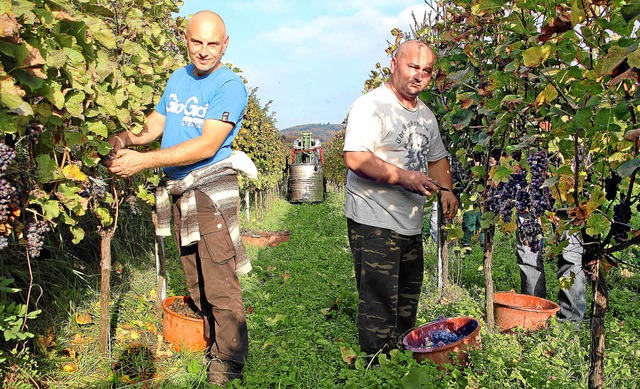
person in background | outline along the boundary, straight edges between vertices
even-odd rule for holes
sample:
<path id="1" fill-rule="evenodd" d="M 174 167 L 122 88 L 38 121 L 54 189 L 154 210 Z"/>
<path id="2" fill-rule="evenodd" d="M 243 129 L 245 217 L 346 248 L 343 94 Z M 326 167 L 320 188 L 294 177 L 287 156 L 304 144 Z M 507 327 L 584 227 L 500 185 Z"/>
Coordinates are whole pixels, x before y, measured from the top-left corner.
<path id="1" fill-rule="evenodd" d="M 116 156 L 108 165 L 111 173 L 128 178 L 144 169 L 163 168 L 167 180 L 159 186 L 157 200 L 158 226 L 156 233 L 160 236 L 170 236 L 169 222 L 172 211 L 175 223 L 174 232 L 190 294 L 205 320 L 205 335 L 210 339 L 207 351 L 209 382 L 221 385 L 240 377 L 248 354 L 248 333 L 238 275 L 249 272 L 250 266 L 239 232 L 237 215 L 239 202 L 237 171 L 245 169 L 252 172 L 256 166 L 243 154 L 232 153 L 231 145 L 241 126 L 241 121 L 247 102 L 247 91 L 241 78 L 221 62 L 229 41 L 224 22 L 218 14 L 210 11 L 201 11 L 190 17 L 184 36 L 191 63 L 175 71 L 168 81 L 161 99 L 147 119 L 144 129 L 138 135 L 126 130 L 109 139 Z M 148 144 L 162 135 L 161 149 L 142 152 L 133 150 L 126 147 Z"/>
<path id="2" fill-rule="evenodd" d="M 557 256 L 557 268 L 556 275 L 559 280 L 563 278 L 573 280 L 567 288 L 560 287 L 558 294 L 558 303 L 561 309 L 557 314 L 558 320 L 579 323 L 583 321 L 587 309 L 586 300 L 586 276 L 582 268 L 582 257 L 584 253 L 584 249 L 578 233 L 570 235 L 565 231 L 558 243 L 564 245 L 561 255 Z M 522 225 L 525 217 L 518 214 L 516 222 L 517 226 L 515 235 L 516 247 L 516 258 L 520 273 L 521 288 L 520 293 L 543 298 L 547 298 L 546 282 L 544 266 L 543 249 L 543 238 L 537 242 L 537 248 L 534 252 L 530 246 L 523 242 Z M 513 158 L 517 161 L 523 156 L 518 152 L 513 154 Z M 550 127 L 548 122 L 543 123 Z"/>
<path id="3" fill-rule="evenodd" d="M 438 192 L 441 196 L 443 216 L 451 220 L 457 212 L 458 202 L 452 191 L 452 179 L 447 152 L 441 139 L 435 114 L 418 98 L 430 82 L 434 70 L 435 56 L 429 45 L 417 40 L 409 40 L 400 45 L 390 63 L 391 76 L 389 81 L 355 100 L 349 110 L 346 121 L 344 160 L 348 169 L 345 211 L 359 297 L 357 321 L 360 349 L 374 359 L 379 352 L 385 352 L 397 347 L 403 335 L 415 326 L 417 308 L 424 272 L 422 232 L 424 198 Z"/>
<path id="4" fill-rule="evenodd" d="M 462 226 L 463 236 L 461 239 L 462 247 L 471 249 L 470 248 L 472 242 L 472 238 L 479 233 L 478 240 L 480 244 L 484 249 L 484 233 L 481 227 L 481 220 L 482 212 L 479 205 L 475 204 L 472 204 L 470 209 L 463 212 L 462 219 Z M 473 166 L 478 166 L 482 164 L 483 153 L 474 152 L 472 155 Z M 472 175 L 470 170 L 467 178 L 466 176 L 463 183 L 466 185 L 465 190 L 468 188 Z"/>

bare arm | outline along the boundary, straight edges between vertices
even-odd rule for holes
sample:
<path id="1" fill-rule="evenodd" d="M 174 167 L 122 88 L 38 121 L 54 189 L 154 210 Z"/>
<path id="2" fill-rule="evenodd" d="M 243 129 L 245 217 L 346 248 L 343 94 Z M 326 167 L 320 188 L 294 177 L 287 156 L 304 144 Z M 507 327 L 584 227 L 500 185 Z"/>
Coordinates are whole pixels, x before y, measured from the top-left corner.
<path id="1" fill-rule="evenodd" d="M 361 176 L 376 182 L 383 183 L 400 185 L 407 190 L 413 192 L 428 195 L 437 191 L 437 187 L 433 184 L 433 180 L 428 176 L 418 171 L 411 171 L 402 169 L 394 165 L 384 161 L 369 151 L 347 151 L 343 153 L 346 166 L 355 173 Z"/>
<path id="2" fill-rule="evenodd" d="M 232 123 L 209 119 L 204 122 L 201 135 L 197 137 L 168 148 L 144 152 L 138 152 L 133 150 L 123 149 L 118 150 L 116 157 L 110 168 L 111 172 L 120 176 L 126 177 L 137 173 L 144 169 L 173 166 L 181 166 L 188 165 L 213 156 L 218 150 L 227 136 L 231 131 L 233 127 Z M 138 141 L 148 138 L 142 137 L 136 140 Z"/>
<path id="3" fill-rule="evenodd" d="M 452 219 L 457 212 L 458 206 L 458 201 L 452 191 L 452 176 L 449 162 L 447 158 L 443 158 L 439 160 L 428 164 L 429 168 L 429 174 L 434 181 L 436 183 L 442 188 L 449 189 L 440 191 L 443 210 L 443 215 L 448 219 Z"/>

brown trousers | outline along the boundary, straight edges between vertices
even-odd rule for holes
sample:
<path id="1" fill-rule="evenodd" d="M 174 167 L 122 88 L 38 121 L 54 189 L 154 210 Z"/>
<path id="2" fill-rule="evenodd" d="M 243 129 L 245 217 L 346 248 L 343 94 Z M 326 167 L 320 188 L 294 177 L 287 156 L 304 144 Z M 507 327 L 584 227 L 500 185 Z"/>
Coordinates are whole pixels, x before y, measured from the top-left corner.
<path id="1" fill-rule="evenodd" d="M 175 198 L 173 203 L 174 231 L 177 246 L 180 247 L 180 255 L 188 289 L 192 299 L 205 316 L 205 335 L 209 334 L 210 344 L 210 357 L 243 365 L 248 355 L 248 333 L 239 280 L 235 272 L 235 251 L 226 222 L 209 197 L 196 189 L 196 198 L 197 214 L 201 237 L 199 242 L 186 247 L 180 246 L 180 211 Z"/>

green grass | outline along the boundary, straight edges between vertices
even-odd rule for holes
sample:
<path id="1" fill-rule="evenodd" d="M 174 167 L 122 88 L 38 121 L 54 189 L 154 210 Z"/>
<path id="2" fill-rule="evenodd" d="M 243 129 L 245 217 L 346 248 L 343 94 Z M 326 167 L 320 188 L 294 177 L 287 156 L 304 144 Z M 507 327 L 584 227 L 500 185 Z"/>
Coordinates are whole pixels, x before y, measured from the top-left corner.
<path id="1" fill-rule="evenodd" d="M 290 240 L 276 247 L 247 247 L 253 262 L 253 271 L 241 279 L 249 329 L 250 349 L 243 383 L 235 382 L 230 387 L 263 388 L 497 388 L 569 388 L 586 387 L 589 367 L 589 325 L 578 328 L 551 319 L 547 329 L 535 333 L 491 334 L 484 325 L 484 280 L 482 270 L 482 253 L 477 243 L 469 254 L 462 256 L 452 251 L 450 286 L 442 296 L 435 284 L 435 247 L 427 243 L 425 279 L 418 315 L 418 324 L 427 323 L 441 316 L 472 316 L 482 321 L 482 348 L 471 353 L 468 367 L 452 366 L 440 371 L 430 362 L 417 363 L 409 352 L 399 351 L 381 360 L 381 369 L 368 369 L 358 348 L 355 323 L 357 296 L 343 213 L 343 194 L 329 195 L 325 202 L 317 204 L 292 204 L 277 199 L 263 219 L 244 224 L 245 228 L 260 231 L 290 230 Z M 74 291 L 60 291 L 55 311 L 43 316 L 47 322 L 37 322 L 37 333 L 44 336 L 50 327 L 54 340 L 34 359 L 37 381 L 51 388 L 208 388 L 201 353 L 175 352 L 161 340 L 161 315 L 154 307 L 155 272 L 152 246 L 142 244 L 138 227 L 123 222 L 122 234 L 118 235 L 117 260 L 124 265 L 121 274 L 114 273 L 112 288 L 112 341 L 111 359 L 97 354 L 98 290 L 93 276 Z M 607 351 L 605 358 L 605 387 L 634 388 L 638 386 L 640 313 L 638 298 L 638 275 L 624 276 L 615 268 L 609 275 L 611 306 L 606 319 Z M 498 234 L 495 245 L 493 278 L 497 290 L 519 290 L 519 279 L 512 238 Z M 170 296 L 185 293 L 182 272 L 171 239 L 167 239 Z M 555 262 L 546 262 L 548 297 L 555 300 L 558 286 L 555 276 Z M 92 323 L 79 325 L 75 319 L 75 312 L 92 314 Z"/>

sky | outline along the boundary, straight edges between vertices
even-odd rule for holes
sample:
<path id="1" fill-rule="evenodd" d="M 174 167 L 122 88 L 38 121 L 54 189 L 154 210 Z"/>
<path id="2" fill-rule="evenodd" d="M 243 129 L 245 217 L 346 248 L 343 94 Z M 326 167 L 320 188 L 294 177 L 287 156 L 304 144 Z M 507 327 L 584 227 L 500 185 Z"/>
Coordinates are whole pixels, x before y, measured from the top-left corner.
<path id="1" fill-rule="evenodd" d="M 241 69 L 250 89 L 257 89 L 256 94 L 263 106 L 270 101 L 269 110 L 275 113 L 276 125 L 279 130 L 298 125 L 316 123 L 338 124 L 343 121 L 352 102 L 362 94 L 365 82 L 378 61 L 382 66 L 389 66 L 389 58 L 385 52 L 389 41 L 394 41 L 391 31 L 395 27 L 409 33 L 413 23 L 412 12 L 420 22 L 429 8 L 424 0 L 185 0 L 178 15 L 187 16 L 201 10 L 208 9 L 218 13 L 225 22 L 230 41 L 223 61 Z"/>

